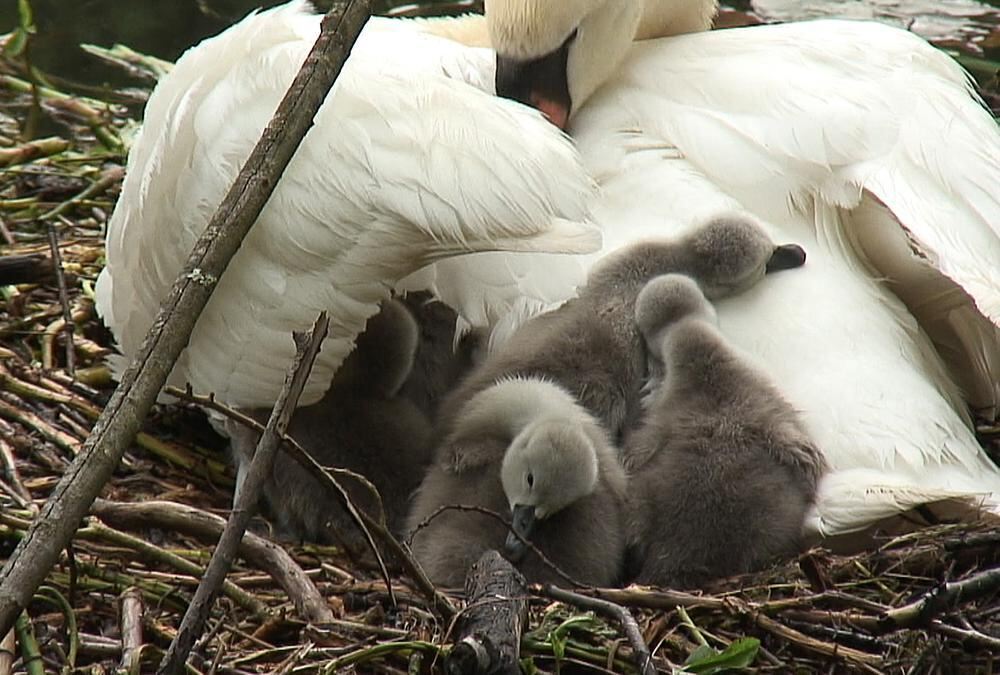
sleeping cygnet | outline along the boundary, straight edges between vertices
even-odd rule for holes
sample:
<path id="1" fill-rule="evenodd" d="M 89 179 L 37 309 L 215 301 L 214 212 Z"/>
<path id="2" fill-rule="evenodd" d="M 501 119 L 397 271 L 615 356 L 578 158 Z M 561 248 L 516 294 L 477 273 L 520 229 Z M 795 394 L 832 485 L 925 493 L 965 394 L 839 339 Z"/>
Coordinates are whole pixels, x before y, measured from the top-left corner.
<path id="1" fill-rule="evenodd" d="M 695 277 L 711 297 L 734 293 L 752 284 L 768 272 L 800 266 L 805 258 L 800 247 L 792 245 L 776 246 L 756 222 L 741 214 L 718 216 L 681 239 L 638 242 L 610 254 L 596 264 L 579 296 L 553 311 L 528 321 L 460 385 L 459 389 L 443 403 L 444 416 L 449 417 L 472 396 L 500 379 L 514 377 L 535 377 L 558 382 L 590 412 L 618 443 L 625 428 L 635 425 L 640 412 L 640 393 L 646 370 L 644 348 L 633 318 L 635 297 L 651 278 L 674 271 Z M 731 273 L 734 257 L 743 262 L 738 276 Z"/>
<path id="2" fill-rule="evenodd" d="M 425 479 L 417 493 L 409 522 L 414 553 L 434 583 L 460 588 L 469 568 L 486 549 L 503 550 L 531 582 L 562 581 L 560 577 L 496 518 L 477 512 L 442 508 L 451 505 L 483 507 L 511 519 L 515 530 L 536 546 L 565 573 L 586 584 L 607 585 L 620 581 L 625 549 L 625 476 L 615 451 L 599 424 L 570 394 L 556 384 L 539 379 L 520 378 L 501 381 L 471 397 L 446 426 L 446 436 Z"/>
<path id="3" fill-rule="evenodd" d="M 757 570 L 776 557 L 797 552 L 806 514 L 815 500 L 817 484 L 826 466 L 822 455 L 809 439 L 793 409 L 764 375 L 746 363 L 718 331 L 712 306 L 692 279 L 679 275 L 666 275 L 650 281 L 638 296 L 635 316 L 655 367 L 664 374 L 659 389 L 649 402 L 641 426 L 628 438 L 624 451 L 630 478 L 630 537 L 636 555 L 638 583 L 690 588 L 715 578 Z"/>
<path id="4" fill-rule="evenodd" d="M 410 311 L 398 300 L 385 301 L 379 314 L 371 317 L 354 350 L 341 367 L 326 395 L 316 404 L 296 410 L 287 431 L 322 465 L 347 469 L 363 475 L 379 489 L 390 529 L 401 532 L 411 496 L 431 459 L 433 447 L 429 419 L 420 406 L 431 406 L 428 392 L 435 387 L 422 382 L 418 404 L 400 394 L 420 354 L 420 330 L 427 332 L 428 326 L 419 327 Z M 363 545 L 362 536 L 337 498 L 313 474 L 284 452 L 277 455 L 272 475 L 265 485 L 264 494 L 281 535 L 323 543 L 341 543 L 356 551 Z M 229 426 L 234 453 L 240 461 L 247 462 L 259 436 L 245 427 Z M 376 502 L 358 481 L 348 477 L 336 476 L 357 506 L 377 518 Z M 270 411 L 256 410 L 250 414 L 264 424 Z M 438 341 L 451 347 L 451 335 Z M 454 317 L 441 319 L 454 326 Z M 438 358 L 431 354 L 424 354 L 421 358 Z"/>

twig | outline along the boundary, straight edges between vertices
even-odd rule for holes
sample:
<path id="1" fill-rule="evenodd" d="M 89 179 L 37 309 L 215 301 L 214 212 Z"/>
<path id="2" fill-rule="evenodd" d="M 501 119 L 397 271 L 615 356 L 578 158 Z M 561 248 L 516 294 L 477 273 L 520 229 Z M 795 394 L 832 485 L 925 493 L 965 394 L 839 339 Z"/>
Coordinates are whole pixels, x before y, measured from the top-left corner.
<path id="1" fill-rule="evenodd" d="M 382 498 L 377 488 L 363 475 L 347 469 L 320 465 L 304 447 L 288 433 L 282 435 L 283 449 L 313 475 L 325 471 L 334 475 L 350 478 L 364 487 L 375 502 L 379 520 L 385 523 L 385 512 Z M 185 390 L 172 386 L 167 386 L 164 392 L 178 398 L 218 412 L 237 423 L 245 426 L 260 434 L 266 427 L 255 419 L 216 400 L 213 395 L 198 395 L 189 388 Z M 347 509 L 358 527 L 368 539 L 376 559 L 380 559 L 380 554 L 371 539 L 371 535 L 348 494 L 336 480 L 330 477 L 336 487 L 336 492 L 341 501 L 348 501 Z"/>
<path id="2" fill-rule="evenodd" d="M 991 636 L 974 629 L 956 627 L 935 619 L 930 622 L 930 628 L 935 631 L 954 639 L 967 643 L 979 646 L 996 652 L 1000 652 L 1000 638 Z"/>
<path id="3" fill-rule="evenodd" d="M 548 584 L 543 589 L 546 595 L 556 600 L 599 612 L 616 620 L 621 627 L 632 648 L 635 661 L 640 673 L 644 675 L 655 675 L 656 669 L 652 662 L 652 656 L 649 649 L 633 616 L 625 607 L 612 602 L 583 595 Z"/>
<path id="4" fill-rule="evenodd" d="M 196 638 L 202 632 L 213 602 L 236 556 L 240 541 L 263 491 L 264 484 L 271 473 L 281 437 L 287 427 L 329 328 L 329 317 L 323 311 L 307 336 L 295 332 L 296 353 L 263 434 L 257 446 L 244 479 L 235 496 L 235 504 L 203 577 L 183 618 L 176 638 L 172 642 L 157 671 L 160 675 L 181 673 Z"/>
<path id="5" fill-rule="evenodd" d="M 450 621 L 458 612 L 448 598 L 437 590 L 414 557 L 408 546 L 395 538 L 384 523 L 384 518 L 376 520 L 363 511 L 354 510 L 352 514 L 356 514 L 367 530 L 385 545 L 424 595 L 445 620 Z M 340 499 L 350 513 L 353 504 L 346 492 L 331 474 L 340 473 L 350 476 L 367 485 L 378 496 L 377 489 L 361 476 L 343 469 L 328 469 L 319 464 L 314 458 L 291 438 L 286 436 L 285 446 L 293 457 L 301 463 L 333 494 Z M 212 398 L 200 397 L 171 387 L 167 390 L 174 395 L 183 394 L 183 398 L 207 405 L 239 422 L 245 419 L 252 428 L 259 426 L 257 422 L 217 402 Z M 376 559 L 380 564 L 391 594 L 391 581 L 381 562 L 381 556 L 376 549 Z M 377 501 L 381 505 L 381 497 Z"/>
<path id="6" fill-rule="evenodd" d="M 68 599 L 56 588 L 49 586 L 41 586 L 36 595 L 36 600 L 50 604 L 62 612 L 65 624 L 65 629 L 69 642 L 69 648 L 65 658 L 65 669 L 70 672 L 76 670 L 80 638 L 75 612 Z"/>
<path id="7" fill-rule="evenodd" d="M 71 326 L 78 322 L 83 322 L 90 316 L 91 306 L 83 306 L 71 310 L 69 323 L 63 316 L 47 326 L 43 332 L 42 345 L 42 364 L 44 369 L 51 371 L 56 368 L 56 361 L 54 355 L 56 340 L 60 333 L 66 332 L 67 326 Z M 75 344 L 70 340 L 70 347 L 75 348 Z"/>
<path id="8" fill-rule="evenodd" d="M 7 226 L 5 219 L 0 215 L 0 236 L 2 236 L 5 243 L 9 246 L 13 246 L 17 243 L 14 235 Z"/>
<path id="9" fill-rule="evenodd" d="M 0 675 L 11 675 L 17 655 L 15 651 L 16 647 L 14 630 L 12 629 L 6 633 L 0 644 Z"/>
<path id="10" fill-rule="evenodd" d="M 1000 589 L 1000 568 L 994 568 L 960 581 L 941 584 L 925 594 L 918 600 L 887 612 L 882 619 L 883 624 L 891 628 L 904 628 L 925 625 L 932 619 L 963 601 L 980 598 Z"/>
<path id="11" fill-rule="evenodd" d="M 113 45 L 110 49 L 91 44 L 81 44 L 80 48 L 92 56 L 123 69 L 133 78 L 149 81 L 154 83 L 171 69 L 173 64 L 155 57 L 137 52 L 124 45 L 118 44 Z"/>
<path id="12" fill-rule="evenodd" d="M 698 595 L 682 591 L 666 590 L 646 590 L 636 585 L 625 589 L 596 588 L 584 592 L 589 595 L 608 600 L 624 606 L 664 610 L 672 610 L 679 606 L 688 608 L 695 607 L 702 607 L 720 610 L 726 610 L 730 609 L 726 601 L 719 597 Z"/>
<path id="13" fill-rule="evenodd" d="M 105 541 L 125 547 L 144 556 L 150 561 L 169 566 L 196 579 L 200 579 L 205 571 L 202 566 L 139 538 L 124 533 L 109 527 L 99 522 L 91 522 L 88 526 L 76 532 L 78 538 L 95 541 Z M 268 618 L 270 612 L 265 604 L 230 581 L 226 580 L 222 583 L 222 592 L 236 604 L 262 619 Z"/>
<path id="14" fill-rule="evenodd" d="M 43 437 L 72 455 L 77 455 L 80 451 L 80 440 L 58 429 L 34 414 L 0 399 L 0 417 L 18 422 L 36 431 Z"/>
<path id="15" fill-rule="evenodd" d="M 18 615 L 15 627 L 18 641 L 20 645 L 23 665 L 29 675 L 45 675 L 42 658 L 30 618 L 25 611 Z"/>
<path id="16" fill-rule="evenodd" d="M 62 265 L 62 258 L 59 246 L 59 238 L 55 226 L 52 222 L 47 222 L 47 231 L 52 259 L 52 264 L 56 277 L 59 298 L 63 313 L 66 362 L 66 370 L 72 377 L 75 373 L 75 356 L 73 339 L 75 325 L 70 308 L 64 272 Z M 54 366 L 54 362 L 45 366 L 51 370 Z"/>
<path id="17" fill-rule="evenodd" d="M 26 502 L 30 511 L 37 514 L 37 508 L 33 503 L 31 495 L 24 486 L 17 468 L 16 462 L 9 444 L 6 440 L 0 438 L 0 457 L 2 460 L 4 471 L 4 475 L 12 489 Z"/>
<path id="18" fill-rule="evenodd" d="M 121 181 L 125 171 L 120 167 L 114 167 L 104 172 L 99 179 L 77 194 L 59 204 L 39 217 L 40 221 L 46 222 L 61 216 L 67 211 L 81 202 L 92 198 L 104 192 L 113 185 Z"/>
<path id="19" fill-rule="evenodd" d="M 24 143 L 14 148 L 6 148 L 0 149 L 0 167 L 6 167 L 31 161 L 35 159 L 60 153 L 69 149 L 71 143 L 64 139 L 56 137 L 43 138 Z"/>
<path id="20" fill-rule="evenodd" d="M 223 530 L 225 522 L 222 518 L 193 507 L 172 502 L 154 501 L 138 503 L 113 502 L 99 499 L 93 505 L 92 512 L 105 522 L 121 528 L 144 529 L 155 527 L 178 532 L 199 538 L 206 541 L 217 541 Z M 323 623 L 334 619 L 333 613 L 309 577 L 287 553 L 277 545 L 251 533 L 246 533 L 241 543 L 240 552 L 241 557 L 268 573 L 291 599 L 298 613 L 306 622 Z"/>
<path id="21" fill-rule="evenodd" d="M 135 588 L 129 588 L 121 595 L 120 604 L 121 642 L 122 640 L 120 670 L 129 675 L 139 675 L 141 662 L 141 651 L 143 643 L 142 618 L 144 610 L 141 591 Z"/>
<path id="22" fill-rule="evenodd" d="M 0 285 L 14 285 L 26 283 L 36 283 L 50 277 L 52 273 L 52 267 L 50 259 L 46 256 L 39 254 L 27 254 L 25 255 L 6 255 L 0 258 Z"/>
<path id="23" fill-rule="evenodd" d="M 818 640 L 786 626 L 775 620 L 763 614 L 757 614 L 753 618 L 756 624 L 763 629 L 801 648 L 824 656 L 843 659 L 870 672 L 880 672 L 872 668 L 882 663 L 881 657 L 837 644 L 832 644 Z"/>
<path id="24" fill-rule="evenodd" d="M 696 641 L 701 646 L 709 646 L 707 641 L 700 630 L 690 617 L 686 610 L 683 606 L 678 606 L 676 610 L 682 624 L 687 627 L 692 634 Z"/>
<path id="25" fill-rule="evenodd" d="M 320 37 L 254 150 L 193 249 L 185 267 L 157 315 L 144 342 L 127 370 L 83 449 L 53 491 L 42 512 L 0 572 L 0 635 L 9 629 L 71 539 L 76 528 L 124 454 L 167 379 L 216 283 L 263 207 L 330 90 L 358 34 L 370 14 L 370 0 L 352 0 L 339 12 L 332 10 L 323 20 Z"/>
<path id="26" fill-rule="evenodd" d="M 548 567 L 558 576 L 566 582 L 576 588 L 590 588 L 587 584 L 578 581 L 564 571 L 550 559 L 532 542 L 525 538 L 512 527 L 511 521 L 500 514 L 490 509 L 476 505 L 446 504 L 437 508 L 413 528 L 409 536 L 408 543 L 412 542 L 413 537 L 419 532 L 427 527 L 436 518 L 448 511 L 473 512 L 488 516 L 504 524 L 508 529 L 512 533 L 538 557 Z"/>
<path id="27" fill-rule="evenodd" d="M 104 102 L 72 96 L 45 86 L 41 86 L 10 75 L 0 74 L 0 86 L 15 92 L 30 93 L 34 98 L 37 106 L 43 97 L 49 105 L 65 110 L 73 114 L 80 116 L 91 129 L 97 139 L 108 149 L 114 151 L 119 151 L 122 147 L 121 141 L 114 129 L 108 126 L 97 108 L 106 107 Z"/>

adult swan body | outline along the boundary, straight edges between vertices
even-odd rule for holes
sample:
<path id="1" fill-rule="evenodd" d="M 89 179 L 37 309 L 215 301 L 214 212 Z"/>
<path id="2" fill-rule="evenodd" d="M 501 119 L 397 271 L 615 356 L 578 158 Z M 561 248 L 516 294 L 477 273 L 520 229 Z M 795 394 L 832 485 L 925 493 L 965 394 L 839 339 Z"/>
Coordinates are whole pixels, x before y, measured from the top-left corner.
<path id="1" fill-rule="evenodd" d="M 577 252 L 597 249 L 600 235 L 583 221 L 593 185 L 567 140 L 554 133 L 539 113 L 491 96 L 493 54 L 425 33 L 426 24 L 373 18 L 363 31 L 342 74 L 260 216 L 217 287 L 171 377 L 238 407 L 271 407 L 294 351 L 289 331 L 307 328 L 322 309 L 330 313 L 332 327 L 302 398 L 302 405 L 318 400 L 366 322 L 397 281 L 428 263 L 458 254 L 483 250 Z M 107 264 L 96 285 L 96 304 L 126 357 L 134 354 L 187 256 L 251 150 L 319 33 L 319 19 L 305 2 L 298 1 L 254 15 L 188 51 L 157 86 L 146 108 L 143 126 L 131 150 L 123 190 L 107 230 Z M 545 302 L 548 289 L 520 285 L 508 275 L 505 284 L 466 294 L 456 308 L 471 320 L 498 315 L 527 295 Z M 555 293 L 570 294 L 572 284 Z"/>
<path id="2" fill-rule="evenodd" d="M 714 211 L 747 209 L 764 220 L 774 239 L 800 242 L 810 254 L 806 267 L 796 273 L 777 277 L 718 307 L 722 331 L 764 368 L 798 409 L 831 468 L 808 529 L 826 536 L 854 531 L 921 503 L 955 506 L 961 494 L 996 508 L 1000 491 L 1000 472 L 975 441 L 965 403 L 995 414 L 1000 392 L 1000 132 L 971 89 L 967 76 L 952 60 L 912 34 L 869 22 L 821 21 L 695 33 L 633 43 L 633 39 L 705 29 L 715 8 L 714 0 L 563 0 L 487 0 L 487 21 L 498 59 L 497 90 L 543 109 L 554 122 L 565 123 L 602 191 L 594 214 L 604 230 L 606 248 L 649 233 L 682 232 Z"/>

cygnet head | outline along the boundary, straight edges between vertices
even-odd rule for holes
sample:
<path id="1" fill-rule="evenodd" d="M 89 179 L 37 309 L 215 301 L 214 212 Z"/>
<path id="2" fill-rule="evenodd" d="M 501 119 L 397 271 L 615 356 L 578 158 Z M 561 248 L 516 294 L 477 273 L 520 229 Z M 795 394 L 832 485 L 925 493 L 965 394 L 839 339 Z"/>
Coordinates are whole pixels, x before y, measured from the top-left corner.
<path id="1" fill-rule="evenodd" d="M 567 418 L 550 418 L 531 423 L 513 439 L 503 459 L 501 470 L 501 481 L 511 509 L 514 532 L 525 538 L 529 536 L 536 521 L 548 517 L 593 492 L 598 482 L 598 464 L 597 451 L 592 441 L 580 428 L 579 423 Z M 525 545 L 513 533 L 507 537 L 506 554 L 516 562 L 525 553 Z"/>
<path id="2" fill-rule="evenodd" d="M 695 317 L 713 323 L 717 322 L 714 308 L 704 295 L 697 283 L 689 277 L 678 274 L 669 274 L 656 277 L 647 283 L 637 297 L 635 308 L 635 316 L 636 322 L 648 346 L 652 349 L 661 342 L 663 332 L 672 325 L 684 318 Z"/>
<path id="3" fill-rule="evenodd" d="M 697 279 L 705 296 L 711 299 L 726 297 L 742 292 L 760 280 L 767 273 L 799 267 L 805 263 L 806 253 L 800 246 L 793 244 L 776 245 L 758 223 L 746 216 L 734 214 L 716 217 L 686 237 L 684 244 L 690 256 L 688 273 Z"/>
<path id="4" fill-rule="evenodd" d="M 485 11 L 491 42 L 497 54 L 496 94 L 539 108 L 557 126 L 565 128 L 570 117 L 618 68 L 636 37 L 660 37 L 709 29 L 717 7 L 717 0 L 485 0 Z"/>

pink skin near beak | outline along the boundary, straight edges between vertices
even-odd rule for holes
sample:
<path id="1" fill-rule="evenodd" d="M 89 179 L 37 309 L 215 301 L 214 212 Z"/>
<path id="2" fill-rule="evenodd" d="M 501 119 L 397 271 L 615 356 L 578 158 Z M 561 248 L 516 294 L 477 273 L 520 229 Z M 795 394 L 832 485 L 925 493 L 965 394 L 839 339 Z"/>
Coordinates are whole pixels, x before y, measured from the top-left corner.
<path id="1" fill-rule="evenodd" d="M 561 130 L 565 130 L 568 123 L 569 110 L 566 106 L 536 94 L 534 92 L 531 96 L 531 105 L 543 113 L 549 120 L 553 124 Z"/>

